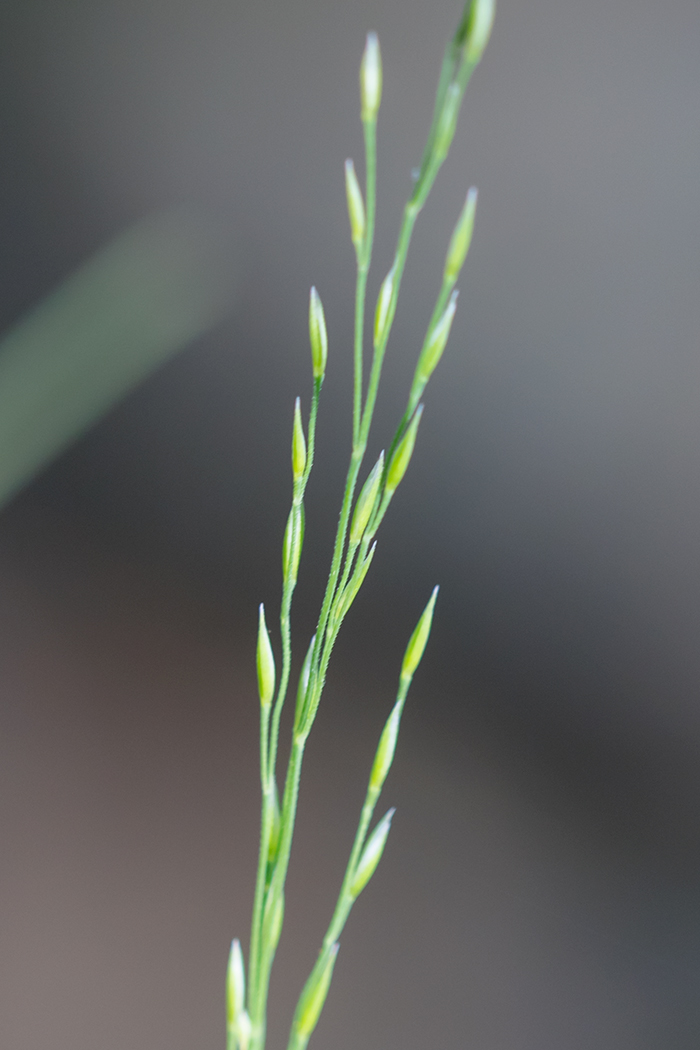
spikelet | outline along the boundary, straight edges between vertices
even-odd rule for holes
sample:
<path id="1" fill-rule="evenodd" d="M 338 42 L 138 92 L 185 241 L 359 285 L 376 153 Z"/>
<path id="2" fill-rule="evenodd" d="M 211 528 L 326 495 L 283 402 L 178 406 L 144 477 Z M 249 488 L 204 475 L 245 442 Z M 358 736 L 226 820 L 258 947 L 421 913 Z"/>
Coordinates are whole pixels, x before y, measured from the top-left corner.
<path id="1" fill-rule="evenodd" d="M 275 663 L 268 631 L 266 626 L 264 606 L 261 602 L 259 609 L 259 621 L 256 660 L 260 704 L 264 707 L 270 706 L 274 695 L 275 685 Z"/>
<path id="2" fill-rule="evenodd" d="M 367 35 L 366 44 L 361 62 L 360 73 L 361 117 L 363 121 L 376 121 L 382 93 L 382 64 L 379 43 L 376 33 L 371 32 Z"/>
<path id="3" fill-rule="evenodd" d="M 435 604 L 440 587 L 436 586 L 433 591 L 429 600 L 410 639 L 402 662 L 401 679 L 411 679 L 420 662 L 427 643 L 431 628 Z"/>

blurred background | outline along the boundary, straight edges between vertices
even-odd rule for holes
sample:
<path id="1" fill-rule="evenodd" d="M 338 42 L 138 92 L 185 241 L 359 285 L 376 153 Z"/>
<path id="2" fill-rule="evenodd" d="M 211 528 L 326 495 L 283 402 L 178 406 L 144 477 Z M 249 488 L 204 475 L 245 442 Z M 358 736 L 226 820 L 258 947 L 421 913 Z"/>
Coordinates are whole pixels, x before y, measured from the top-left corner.
<path id="1" fill-rule="evenodd" d="M 495 1050 L 696 1050 L 700 1033 L 700 12 L 696 0 L 500 0 L 492 41 L 469 89 L 454 148 L 415 232 L 369 455 L 376 455 L 394 430 L 436 292 L 448 237 L 470 183 L 480 188 L 476 229 L 449 349 L 428 390 L 419 445 L 381 535 L 372 573 L 347 623 L 308 755 L 283 936 L 273 979 L 269 1050 L 282 1047 L 295 999 L 316 954 L 344 868 L 376 739 L 392 702 L 404 644 L 435 582 L 443 584 L 430 647 L 410 695 L 399 752 L 383 800 L 398 809 L 384 860 L 349 921 L 315 1046 Z M 341 173 L 346 155 L 362 161 L 356 73 L 367 29 L 380 33 L 385 85 L 379 132 L 378 231 L 371 296 L 390 264 L 401 208 L 426 135 L 443 47 L 462 13 L 458 0 L 229 0 L 5 0 L 0 11 L 0 328 L 5 332 L 107 242 L 154 216 L 187 214 L 206 233 L 199 295 L 218 304 L 179 341 L 186 347 L 127 396 L 12 499 L 0 517 L 0 997 L 0 1044 L 8 1050 L 212 1050 L 223 1047 L 223 974 L 231 936 L 247 939 L 257 837 L 257 706 L 253 657 L 257 602 L 278 609 L 281 537 L 291 491 L 288 456 L 294 395 L 309 407 L 308 286 L 317 284 L 331 337 L 297 606 L 298 652 L 305 648 L 324 580 L 348 450 L 353 261 Z"/>

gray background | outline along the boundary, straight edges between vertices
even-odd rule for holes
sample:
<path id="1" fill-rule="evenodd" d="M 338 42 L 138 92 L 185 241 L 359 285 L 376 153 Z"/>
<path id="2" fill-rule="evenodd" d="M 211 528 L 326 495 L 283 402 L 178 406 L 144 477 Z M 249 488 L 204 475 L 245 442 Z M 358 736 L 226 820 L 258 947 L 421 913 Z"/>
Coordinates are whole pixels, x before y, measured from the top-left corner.
<path id="1" fill-rule="evenodd" d="M 403 645 L 434 582 L 443 584 L 430 649 L 411 694 L 398 756 L 384 795 L 398 809 L 384 861 L 347 925 L 331 992 L 313 1046 L 506 1050 L 696 1050 L 700 1029 L 700 295 L 700 11 L 696 0 L 500 0 L 493 40 L 471 86 L 454 149 L 418 226 L 390 350 L 371 454 L 383 447 L 400 412 L 451 228 L 469 183 L 481 189 L 477 226 L 449 351 L 430 386 L 418 450 L 385 526 L 367 589 L 349 619 L 309 755 L 273 997 L 270 1048 L 279 1046 L 332 907 L 376 737 L 390 706 Z M 247 935 L 256 835 L 256 707 L 253 654 L 256 602 L 278 603 L 279 545 L 290 492 L 288 453 L 293 395 L 308 397 L 307 291 L 316 282 L 326 305 L 331 344 L 297 613 L 300 640 L 308 637 L 327 559 L 347 449 L 352 265 L 341 163 L 362 153 L 355 78 L 366 29 L 380 32 L 386 86 L 380 122 L 379 226 L 372 294 L 389 265 L 401 207 L 422 148 L 443 46 L 461 13 L 456 2 L 221 0 L 5 0 L 0 15 L 0 321 L 6 327 L 109 236 L 151 211 L 185 203 L 214 219 L 240 260 L 229 321 L 158 373 L 17 498 L 0 520 L 1 1045 L 9 1050 L 208 1050 L 223 1046 L 222 982 L 229 937 Z"/>

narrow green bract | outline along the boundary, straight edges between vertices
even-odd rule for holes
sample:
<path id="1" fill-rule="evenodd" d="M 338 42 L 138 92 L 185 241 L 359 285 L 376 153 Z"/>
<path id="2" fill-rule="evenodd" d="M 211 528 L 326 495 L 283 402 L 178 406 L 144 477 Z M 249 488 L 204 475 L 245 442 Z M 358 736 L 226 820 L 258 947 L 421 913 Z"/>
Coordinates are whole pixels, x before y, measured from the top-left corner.
<path id="1" fill-rule="evenodd" d="M 265 1050 L 267 1005 L 271 971 L 284 922 L 286 880 L 290 861 L 305 746 L 323 695 L 330 658 L 342 625 L 360 591 L 378 550 L 375 536 L 411 461 L 423 412 L 421 398 L 445 350 L 455 316 L 457 299 L 455 285 L 471 243 L 477 192 L 470 190 L 449 242 L 440 288 L 417 360 L 404 412 L 390 441 L 357 491 L 369 442 L 380 381 L 414 226 L 454 138 L 464 91 L 488 39 L 493 19 L 493 0 L 469 0 L 454 38 L 447 45 L 422 161 L 403 212 L 393 260 L 377 296 L 371 345 L 366 348 L 367 281 L 374 241 L 376 200 L 377 118 L 382 92 L 382 63 L 377 35 L 369 33 L 360 68 L 360 107 L 366 155 L 364 198 L 352 160 L 345 163 L 345 185 L 351 236 L 356 258 L 351 435 L 351 451 L 328 576 L 315 630 L 300 668 L 296 668 L 292 653 L 291 612 L 304 540 L 306 487 L 314 461 L 317 414 L 328 357 L 328 337 L 323 306 L 314 286 L 309 293 L 309 321 L 312 373 L 311 403 L 305 432 L 299 397 L 295 403 L 291 446 L 292 494 L 282 548 L 282 595 L 279 620 L 280 665 L 277 669 L 263 609 L 260 605 L 256 659 L 260 708 L 261 829 L 246 978 L 240 944 L 233 941 L 227 974 L 227 1050 Z M 430 634 L 437 593 L 436 587 L 410 638 L 401 665 L 396 695 L 380 736 L 368 778 L 365 797 L 336 904 L 315 963 L 298 1000 L 289 1035 L 288 1050 L 304 1050 L 316 1026 L 329 990 L 341 935 L 353 905 L 374 874 L 386 846 L 394 810 L 390 809 L 371 831 L 375 809 L 393 763 L 407 694 Z M 294 673 L 298 673 L 293 723 L 285 773 L 278 769 L 282 715 Z"/>

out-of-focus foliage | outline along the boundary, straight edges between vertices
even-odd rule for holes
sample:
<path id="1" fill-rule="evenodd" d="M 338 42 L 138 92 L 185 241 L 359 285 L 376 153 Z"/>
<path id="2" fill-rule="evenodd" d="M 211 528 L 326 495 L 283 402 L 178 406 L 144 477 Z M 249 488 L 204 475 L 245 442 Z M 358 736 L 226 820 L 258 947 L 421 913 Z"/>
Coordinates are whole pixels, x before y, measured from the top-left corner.
<path id="1" fill-rule="evenodd" d="M 205 222 L 180 210 L 152 217 L 130 228 L 97 253 L 0 339 L 0 506 L 133 387 L 171 356 L 218 321 L 231 299 L 230 268 L 223 264 L 222 245 Z"/>

